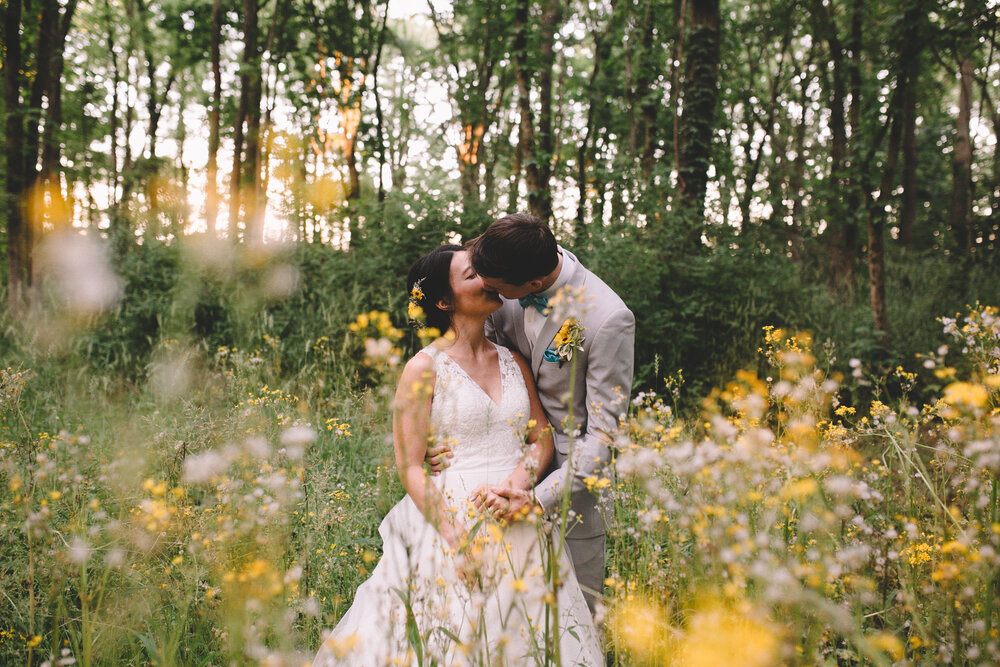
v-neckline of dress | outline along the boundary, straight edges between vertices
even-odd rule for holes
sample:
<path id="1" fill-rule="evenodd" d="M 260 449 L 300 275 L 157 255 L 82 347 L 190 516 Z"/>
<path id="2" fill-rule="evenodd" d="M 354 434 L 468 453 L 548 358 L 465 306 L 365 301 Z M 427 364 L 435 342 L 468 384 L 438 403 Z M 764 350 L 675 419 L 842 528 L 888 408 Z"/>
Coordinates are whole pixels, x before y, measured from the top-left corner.
<path id="1" fill-rule="evenodd" d="M 498 400 L 493 398 L 468 372 L 460 363 L 449 355 L 446 351 L 442 350 L 441 353 L 462 372 L 469 381 L 478 388 L 481 393 L 496 407 L 500 407 L 505 396 L 504 384 L 503 369 L 500 357 L 500 347 L 494 343 L 494 348 L 497 353 L 497 365 L 500 381 L 500 396 Z"/>

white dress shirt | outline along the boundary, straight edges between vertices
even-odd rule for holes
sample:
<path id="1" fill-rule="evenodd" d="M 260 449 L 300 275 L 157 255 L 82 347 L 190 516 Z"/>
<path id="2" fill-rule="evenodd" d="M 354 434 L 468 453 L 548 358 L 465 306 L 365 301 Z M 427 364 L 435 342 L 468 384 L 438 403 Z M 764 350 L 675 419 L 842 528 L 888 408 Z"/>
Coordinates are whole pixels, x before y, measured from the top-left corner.
<path id="1" fill-rule="evenodd" d="M 546 316 L 539 312 L 537 308 L 532 305 L 524 309 L 524 328 L 525 334 L 533 349 L 537 342 L 537 339 L 546 320 Z M 567 253 L 561 253 L 562 263 L 559 274 L 555 282 L 547 289 L 537 294 L 540 296 L 551 299 L 568 281 L 568 276 L 573 272 L 567 269 L 574 262 Z M 544 345 L 549 341 L 540 341 Z"/>

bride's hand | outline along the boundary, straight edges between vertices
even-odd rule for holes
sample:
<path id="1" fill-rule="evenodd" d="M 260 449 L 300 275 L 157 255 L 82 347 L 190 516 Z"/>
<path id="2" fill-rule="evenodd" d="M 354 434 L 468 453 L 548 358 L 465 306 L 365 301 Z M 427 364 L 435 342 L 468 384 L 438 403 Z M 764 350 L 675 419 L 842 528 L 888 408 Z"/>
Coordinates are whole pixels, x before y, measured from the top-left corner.
<path id="1" fill-rule="evenodd" d="M 531 491 L 503 486 L 492 486 L 487 490 L 487 504 L 492 508 L 501 508 L 503 512 L 503 518 L 509 521 L 513 521 L 525 517 L 534 511 L 540 512 L 541 509 Z"/>
<path id="2" fill-rule="evenodd" d="M 511 511 L 511 503 L 509 499 L 495 491 L 502 487 L 489 487 L 483 486 L 476 489 L 470 496 L 470 500 L 478 511 L 490 514 L 495 520 L 509 520 L 512 518 Z"/>
<path id="3" fill-rule="evenodd" d="M 449 466 L 454 454 L 449 446 L 443 443 L 439 443 L 427 447 L 424 459 L 424 463 L 430 471 L 432 477 L 438 475 L 445 470 Z"/>

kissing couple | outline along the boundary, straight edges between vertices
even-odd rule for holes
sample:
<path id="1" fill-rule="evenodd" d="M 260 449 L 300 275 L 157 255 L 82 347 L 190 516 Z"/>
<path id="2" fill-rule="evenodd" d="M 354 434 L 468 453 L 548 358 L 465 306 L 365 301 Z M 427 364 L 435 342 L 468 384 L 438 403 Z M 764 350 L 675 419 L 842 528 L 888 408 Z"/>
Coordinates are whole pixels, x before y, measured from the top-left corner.
<path id="1" fill-rule="evenodd" d="M 406 496 L 388 512 L 379 528 L 384 554 L 369 579 L 358 588 L 352 606 L 324 641 L 313 665 L 504 665 L 549 664 L 603 666 L 602 641 L 591 617 L 604 585 L 605 530 L 597 499 L 585 482 L 610 464 L 610 442 L 605 434 L 614 429 L 627 406 L 633 371 L 634 317 L 620 297 L 557 242 L 548 226 L 531 215 L 515 214 L 498 219 L 466 246 L 441 245 L 414 263 L 407 278 L 412 314 L 446 334 L 411 357 L 400 376 L 393 407 L 394 458 Z M 560 301 L 573 294 L 582 302 L 569 318 L 547 301 Z"/>

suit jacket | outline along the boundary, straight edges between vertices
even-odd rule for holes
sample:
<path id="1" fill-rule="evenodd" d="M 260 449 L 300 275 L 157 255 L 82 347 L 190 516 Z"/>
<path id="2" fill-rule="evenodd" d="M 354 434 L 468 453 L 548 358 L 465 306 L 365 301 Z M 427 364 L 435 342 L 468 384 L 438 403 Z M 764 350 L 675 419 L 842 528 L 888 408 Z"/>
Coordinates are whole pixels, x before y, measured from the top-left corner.
<path id="1" fill-rule="evenodd" d="M 595 474 L 609 462 L 611 441 L 605 434 L 613 431 L 627 408 L 633 373 L 634 316 L 617 294 L 566 250 L 560 250 L 573 261 L 564 261 L 562 271 L 570 271 L 566 286 L 584 289 L 583 305 L 574 314 L 584 328 L 583 351 L 577 350 L 572 361 L 563 363 L 543 360 L 545 349 L 554 348 L 553 339 L 564 321 L 554 313 L 549 314 L 534 345 L 524 334 L 524 308 L 515 300 L 507 300 L 487 321 L 487 335 L 497 343 L 517 350 L 528 359 L 537 385 L 541 404 L 554 431 L 555 457 L 548 473 L 535 488 L 535 496 L 547 513 L 557 511 L 566 485 L 571 487 L 571 507 L 580 521 L 571 528 L 571 538 L 585 538 L 604 534 L 604 522 L 597 508 L 597 498 L 588 489 L 585 479 Z M 565 423 L 570 407 L 578 434 L 572 438 L 573 459 L 572 476 L 569 472 L 570 437 Z"/>

